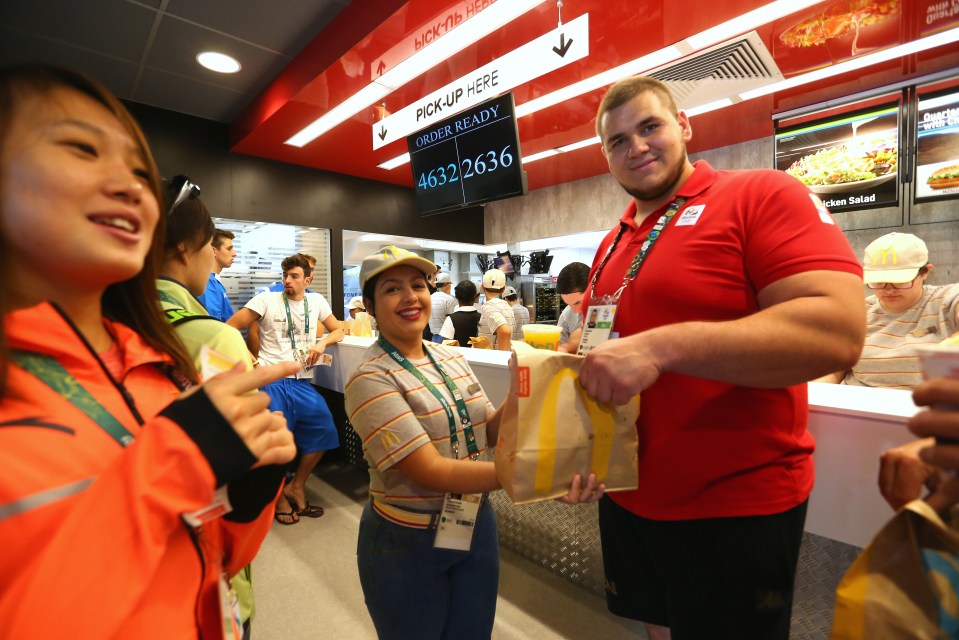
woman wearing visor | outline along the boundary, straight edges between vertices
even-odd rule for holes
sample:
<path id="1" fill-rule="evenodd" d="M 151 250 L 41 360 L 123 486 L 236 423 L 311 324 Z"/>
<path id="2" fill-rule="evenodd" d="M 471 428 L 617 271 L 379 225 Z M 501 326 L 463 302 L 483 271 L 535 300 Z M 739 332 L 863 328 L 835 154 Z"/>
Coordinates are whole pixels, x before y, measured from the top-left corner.
<path id="1" fill-rule="evenodd" d="M 348 417 L 364 442 L 364 454 L 370 465 L 370 500 L 361 517 L 358 548 L 358 568 L 366 603 L 379 638 L 412 640 L 489 638 L 493 629 L 498 581 L 499 556 L 495 516 L 485 494 L 500 487 L 487 445 L 496 441 L 502 409 L 493 408 L 460 350 L 422 340 L 422 332 L 430 317 L 432 304 L 426 277 L 438 269 L 431 261 L 391 245 L 362 260 L 360 282 L 366 310 L 375 317 L 380 333 L 346 386 L 345 400 Z M 583 488 L 577 475 L 564 502 L 598 501 L 604 490 L 591 475 Z"/>

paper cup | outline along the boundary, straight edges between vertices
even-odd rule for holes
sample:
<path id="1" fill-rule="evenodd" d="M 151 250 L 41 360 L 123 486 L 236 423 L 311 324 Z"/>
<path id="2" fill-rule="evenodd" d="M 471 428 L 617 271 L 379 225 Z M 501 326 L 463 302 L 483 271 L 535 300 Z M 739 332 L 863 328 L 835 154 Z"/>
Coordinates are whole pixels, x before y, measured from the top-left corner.
<path id="1" fill-rule="evenodd" d="M 916 349 L 919 354 L 922 374 L 925 380 L 940 378 L 959 379 L 959 344 L 951 338 L 941 343 L 917 345 Z M 936 437 L 937 444 L 959 444 L 959 440 L 952 438 Z M 948 404 L 950 405 L 937 405 L 933 408 L 959 411 L 959 406 Z M 954 478 L 957 473 L 955 469 L 943 472 Z"/>
<path id="2" fill-rule="evenodd" d="M 941 377 L 959 379 L 959 344 L 940 343 L 919 345 L 915 347 L 919 355 L 923 377 L 927 380 Z"/>
<path id="3" fill-rule="evenodd" d="M 531 346 L 538 349 L 542 349 L 557 350 L 559 343 L 561 332 L 561 328 L 555 325 L 537 324 L 525 324 L 522 326 L 524 337 L 524 341 Z"/>

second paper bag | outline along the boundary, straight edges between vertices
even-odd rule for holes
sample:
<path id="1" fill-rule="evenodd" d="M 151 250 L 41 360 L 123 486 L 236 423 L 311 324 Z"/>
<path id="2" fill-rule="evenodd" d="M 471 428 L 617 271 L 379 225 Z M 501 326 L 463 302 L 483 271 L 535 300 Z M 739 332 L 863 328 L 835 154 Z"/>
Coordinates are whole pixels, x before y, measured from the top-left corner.
<path id="1" fill-rule="evenodd" d="M 584 477 L 595 472 L 599 481 L 606 483 L 607 491 L 634 489 L 637 485 L 637 436 L 634 424 L 639 414 L 639 396 L 622 406 L 601 405 L 588 397 L 579 383 L 579 370 L 584 357 L 533 348 L 524 343 L 513 341 L 512 382 L 500 426 L 495 459 L 497 476 L 513 503 L 527 503 L 555 498 L 566 494 L 573 476 L 578 473 Z"/>

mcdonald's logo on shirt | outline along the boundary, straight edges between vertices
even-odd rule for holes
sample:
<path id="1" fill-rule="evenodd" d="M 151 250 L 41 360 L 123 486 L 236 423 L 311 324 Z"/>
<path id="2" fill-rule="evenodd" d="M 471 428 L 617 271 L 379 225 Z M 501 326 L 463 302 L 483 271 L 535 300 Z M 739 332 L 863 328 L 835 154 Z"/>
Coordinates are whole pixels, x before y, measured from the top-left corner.
<path id="1" fill-rule="evenodd" d="M 380 435 L 381 446 L 386 450 L 390 450 L 400 445 L 400 437 L 395 433 L 385 429 Z"/>

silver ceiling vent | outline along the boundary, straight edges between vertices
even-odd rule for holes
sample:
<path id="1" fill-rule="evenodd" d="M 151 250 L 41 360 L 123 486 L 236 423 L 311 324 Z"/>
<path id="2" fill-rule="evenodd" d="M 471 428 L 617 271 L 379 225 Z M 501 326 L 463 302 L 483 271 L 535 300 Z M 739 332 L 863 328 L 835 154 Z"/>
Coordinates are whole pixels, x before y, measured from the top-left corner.
<path id="1" fill-rule="evenodd" d="M 755 89 L 785 79 L 758 34 L 754 31 L 690 55 L 645 74 L 661 80 L 670 87 L 679 108 L 688 110 L 725 98 L 738 102 L 737 96 L 744 91 Z"/>

